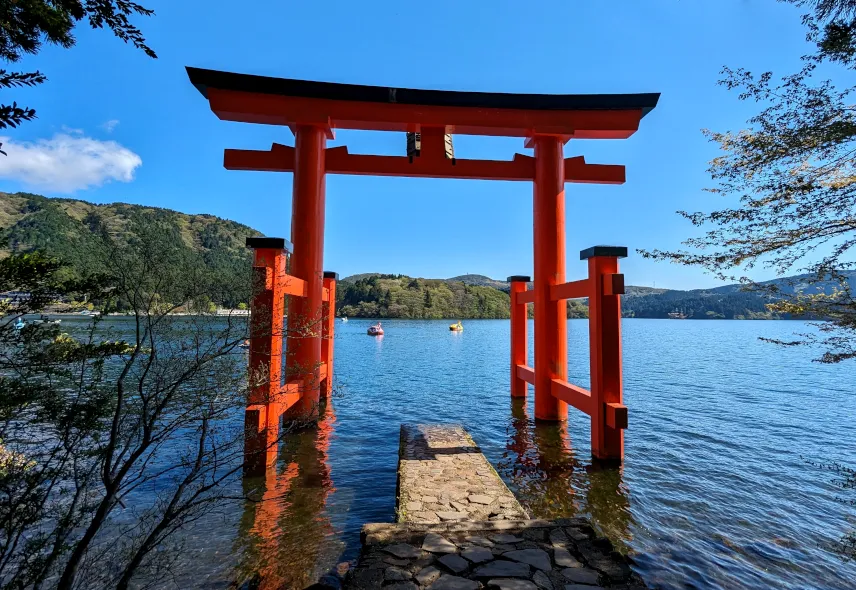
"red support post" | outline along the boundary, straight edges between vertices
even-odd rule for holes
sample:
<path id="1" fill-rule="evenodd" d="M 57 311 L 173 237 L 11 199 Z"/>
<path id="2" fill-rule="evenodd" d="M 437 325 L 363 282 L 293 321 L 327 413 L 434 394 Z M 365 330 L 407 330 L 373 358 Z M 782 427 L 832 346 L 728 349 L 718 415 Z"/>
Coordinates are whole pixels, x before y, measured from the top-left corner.
<path id="1" fill-rule="evenodd" d="M 553 379 L 567 380 L 567 325 L 566 300 L 552 301 L 551 296 L 551 287 L 565 282 L 565 210 L 563 142 L 561 138 L 553 136 L 535 136 L 531 141 L 535 151 L 534 220 L 535 361 L 535 420 L 563 421 L 567 419 L 567 404 L 551 395 L 551 383 Z"/>
<path id="2" fill-rule="evenodd" d="M 245 418 L 245 470 L 252 473 L 261 472 L 276 456 L 280 414 L 278 400 L 282 379 L 282 360 L 284 296 L 287 248 L 291 245 L 281 238 L 248 238 L 246 244 L 254 250 L 253 271 L 253 292 L 250 307 L 250 326 L 249 369 L 251 386 Z"/>
<path id="3" fill-rule="evenodd" d="M 297 411 L 304 416 L 316 416 L 320 399 L 320 371 L 322 360 L 323 255 L 325 210 L 325 161 L 326 129 L 310 125 L 297 125 L 295 129 L 295 167 L 293 183 L 292 212 L 292 239 L 294 243 L 294 253 L 292 257 L 292 275 L 306 282 L 305 298 L 294 298 L 290 301 L 288 321 L 288 370 L 290 379 L 299 378 L 305 383 Z"/>
<path id="4" fill-rule="evenodd" d="M 323 287 L 328 290 L 328 300 L 323 325 L 322 340 L 322 362 L 325 368 L 325 376 L 322 385 L 322 390 L 325 397 L 329 397 L 332 392 L 334 360 L 334 344 L 336 309 L 336 284 L 338 280 L 338 274 L 334 272 L 324 271 Z"/>
<path id="5" fill-rule="evenodd" d="M 527 393 L 527 382 L 518 376 L 518 365 L 527 365 L 527 304 L 518 299 L 518 294 L 526 292 L 528 283 L 531 279 L 527 276 L 512 276 L 507 279 L 510 284 L 510 322 L 511 340 L 510 344 L 511 352 L 510 358 L 511 362 L 510 370 L 511 380 L 511 397 L 516 398 L 525 398 Z"/>
<path id="6" fill-rule="evenodd" d="M 589 298 L 590 362 L 592 410 L 591 415 L 591 445 L 593 457 L 601 460 L 620 461 L 623 457 L 623 430 L 626 426 L 626 409 L 623 405 L 623 392 L 621 350 L 621 317 L 619 291 L 623 291 L 623 276 L 620 289 L 616 289 L 615 275 L 619 272 L 618 258 L 627 257 L 627 247 L 596 246 L 580 252 L 580 260 L 588 260 L 591 293 Z"/>

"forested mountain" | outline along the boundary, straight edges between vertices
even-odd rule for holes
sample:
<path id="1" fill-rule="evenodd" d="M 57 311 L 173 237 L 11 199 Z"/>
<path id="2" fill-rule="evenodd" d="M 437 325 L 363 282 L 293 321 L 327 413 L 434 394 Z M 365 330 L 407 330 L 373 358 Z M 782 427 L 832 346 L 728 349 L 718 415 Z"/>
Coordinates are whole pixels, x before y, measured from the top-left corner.
<path id="1" fill-rule="evenodd" d="M 654 294 L 638 292 L 638 288 L 628 287 L 622 305 L 625 315 L 643 318 L 665 318 L 671 312 L 677 311 L 693 319 L 783 319 L 767 310 L 766 305 L 772 300 L 763 293 L 744 290 L 744 286 L 739 283 L 715 288 L 684 291 L 676 290 L 667 290 Z M 761 285 L 774 286 L 782 293 L 791 294 L 798 292 L 817 293 L 821 288 L 829 293 L 835 283 L 809 285 L 805 280 L 809 275 L 797 275 L 760 283 Z M 856 272 L 846 270 L 844 274 L 852 286 L 856 281 Z"/>
<path id="2" fill-rule="evenodd" d="M 355 317 L 426 318 L 509 318 L 509 287 L 507 282 L 480 275 L 465 275 L 447 279 L 416 279 L 403 275 L 385 275 L 374 273 L 366 273 L 342 279 L 337 295 L 340 315 Z M 765 306 L 771 300 L 761 293 L 744 291 L 741 285 L 728 285 L 711 289 L 686 291 L 627 286 L 625 295 L 622 299 L 622 312 L 625 317 L 650 318 L 668 318 L 670 313 L 676 312 L 690 319 L 786 319 L 769 312 Z M 570 300 L 568 304 L 568 318 L 581 318 L 589 316 L 586 300 Z M 800 276 L 769 282 L 778 284 L 785 293 L 800 288 Z M 851 273 L 851 280 L 856 279 L 856 273 Z"/>
<path id="3" fill-rule="evenodd" d="M 350 277 L 342 280 L 337 291 L 338 315 L 354 317 L 378 317 L 434 319 L 445 318 L 509 318 L 509 295 L 492 287 L 475 286 L 452 280 L 411 278 L 403 275 L 390 275 L 368 274 L 354 280 Z"/>
<path id="4" fill-rule="evenodd" d="M 403 275 L 386 275 L 370 273 L 342 279 L 337 290 L 338 313 L 343 316 L 372 318 L 379 317 L 425 319 L 509 318 L 509 292 L 488 286 L 469 284 L 457 279 L 431 279 L 413 278 Z M 587 308 L 579 302 L 570 302 L 568 317 L 587 317 Z M 499 281 L 492 281 L 500 285 L 505 284 Z"/>
<path id="5" fill-rule="evenodd" d="M 66 262 L 71 275 L 81 275 L 98 270 L 96 252 L 102 235 L 107 235 L 117 248 L 131 247 L 141 234 L 156 232 L 158 241 L 185 263 L 189 259 L 207 271 L 219 290 L 210 297 L 218 305 L 233 307 L 248 300 L 251 254 L 244 245 L 246 237 L 261 235 L 250 227 L 208 215 L 189 215 L 165 209 L 125 204 L 98 205 L 74 199 L 54 199 L 26 193 L 0 193 L 0 257 L 16 252 L 41 250 Z M 429 279 L 374 273 L 364 273 L 343 278 L 337 291 L 338 315 L 357 317 L 428 318 L 507 318 L 509 314 L 508 282 L 470 273 L 449 279 Z M 626 317 L 667 318 L 672 311 L 694 319 L 748 319 L 777 317 L 766 310 L 767 298 L 761 294 L 743 291 L 738 284 L 709 289 L 684 291 L 627 286 L 621 309 Z M 568 318 L 587 317 L 588 309 L 585 300 L 568 301 Z M 801 288 L 800 276 L 773 281 L 786 292 Z M 850 273 L 851 280 L 856 280 L 856 273 Z"/>
<path id="6" fill-rule="evenodd" d="M 732 292 L 720 293 L 702 290 L 687 291 L 669 290 L 661 293 L 641 295 L 629 293 L 622 298 L 622 312 L 625 317 L 650 318 L 667 318 L 672 311 L 683 315 L 690 319 L 781 319 L 767 310 L 766 305 L 770 300 L 758 293 L 741 291 L 737 289 Z"/>
<path id="7" fill-rule="evenodd" d="M 51 198 L 25 193 L 0 193 L 0 257 L 16 252 L 42 251 L 67 263 L 69 274 L 79 275 L 98 270 L 97 250 L 102 243 L 101 236 L 108 235 L 117 248 L 128 247 L 144 232 L 157 232 L 158 240 L 183 260 L 195 260 L 214 277 L 214 283 L 226 286 L 212 298 L 216 304 L 233 307 L 247 298 L 229 286 L 248 282 L 251 255 L 245 246 L 245 237 L 261 235 L 250 227 L 209 215 L 189 215 L 165 209 L 118 203 L 105 205 L 98 205 L 79 200 Z"/>
<path id="8" fill-rule="evenodd" d="M 483 275 L 472 274 L 468 274 L 450 278 L 449 281 L 463 282 L 465 284 L 475 286 L 484 286 L 507 291 L 509 290 L 509 286 L 507 282 L 503 280 L 495 280 Z"/>

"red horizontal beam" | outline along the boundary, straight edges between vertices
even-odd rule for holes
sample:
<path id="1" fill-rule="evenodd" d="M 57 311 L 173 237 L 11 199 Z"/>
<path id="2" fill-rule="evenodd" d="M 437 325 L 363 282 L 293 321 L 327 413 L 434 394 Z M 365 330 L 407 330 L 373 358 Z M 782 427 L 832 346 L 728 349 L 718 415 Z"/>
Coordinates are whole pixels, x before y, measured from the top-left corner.
<path id="1" fill-rule="evenodd" d="M 301 297 L 306 297 L 306 293 L 307 285 L 305 280 L 287 274 L 277 278 L 282 286 L 284 295 L 289 295 Z M 264 272 L 265 276 L 265 289 L 269 290 L 273 288 L 272 269 L 266 267 L 254 267 L 260 272 Z M 329 289 L 322 287 L 322 301 L 328 301 L 329 297 Z"/>
<path id="2" fill-rule="evenodd" d="M 617 165 L 587 164 L 582 155 L 570 158 L 566 158 L 564 162 L 566 182 L 581 183 L 604 184 L 622 184 L 626 182 L 626 177 L 625 166 Z"/>
<path id="3" fill-rule="evenodd" d="M 281 395 L 290 396 L 296 395 L 299 397 L 302 392 L 302 388 L 303 384 L 301 380 L 297 379 L 293 379 L 282 385 L 280 392 Z"/>
<path id="4" fill-rule="evenodd" d="M 515 303 L 519 304 L 534 303 L 535 299 L 535 289 L 530 289 L 528 290 L 519 292 L 516 294 Z"/>
<path id="5" fill-rule="evenodd" d="M 591 416 L 592 414 L 592 398 L 590 392 L 561 379 L 551 379 L 551 394 L 558 399 L 564 401 L 575 408 Z"/>
<path id="6" fill-rule="evenodd" d="M 580 280 L 551 286 L 550 291 L 550 296 L 552 301 L 590 297 L 590 285 L 588 279 Z"/>
<path id="7" fill-rule="evenodd" d="M 423 155 L 412 159 L 405 157 L 350 154 L 346 146 L 326 149 L 326 172 L 331 174 L 411 177 L 527 181 L 534 181 L 534 158 L 516 153 L 511 161 L 430 158 Z M 224 151 L 224 167 L 228 170 L 294 172 L 294 147 L 274 143 L 271 150 L 250 150 L 228 149 Z M 582 156 L 565 160 L 566 182 L 583 183 L 619 184 L 624 182 L 624 166 L 586 164 Z"/>
<path id="8" fill-rule="evenodd" d="M 290 146 L 274 143 L 270 150 L 253 150 L 225 149 L 224 154 L 224 168 L 231 170 L 260 171 L 273 172 L 294 172 L 295 149 Z"/>
<path id="9" fill-rule="evenodd" d="M 535 383 L 534 382 L 534 369 L 526 365 L 517 365 L 517 377 L 531 384 Z"/>
<path id="10" fill-rule="evenodd" d="M 269 403 L 255 404 L 250 404 L 245 407 L 247 412 L 255 411 L 259 412 L 259 419 L 257 423 L 257 428 L 259 432 L 265 429 L 268 423 L 278 420 L 280 416 L 293 406 L 300 400 L 301 394 L 301 390 L 300 383 L 290 382 L 281 387 L 279 391 Z M 269 411 L 271 415 L 269 420 L 267 415 Z"/>
<path id="11" fill-rule="evenodd" d="M 516 153 L 512 161 L 477 160 L 434 158 L 423 156 L 414 157 L 411 161 L 408 157 L 349 154 L 346 146 L 327 149 L 326 155 L 326 169 L 328 173 L 336 174 L 411 177 L 471 179 L 518 181 L 534 180 L 534 158 Z"/>
<path id="12" fill-rule="evenodd" d="M 628 429 L 628 408 L 622 404 L 609 402 L 605 404 L 606 409 L 605 416 L 607 426 L 614 429 Z"/>
<path id="13" fill-rule="evenodd" d="M 584 139 L 625 139 L 637 131 L 642 117 L 642 109 L 616 110 L 538 110 L 419 105 L 305 98 L 208 88 L 206 92 L 213 112 L 222 120 L 289 126 L 303 124 L 331 128 L 386 131 L 419 132 L 422 126 L 443 127 L 446 133 L 478 135 L 524 137 L 536 135 L 561 135 Z"/>
<path id="14" fill-rule="evenodd" d="M 589 278 L 575 281 L 552 286 L 550 289 L 551 300 L 556 301 L 567 299 L 585 298 L 591 296 Z M 603 274 L 603 295 L 620 295 L 625 294 L 625 290 L 624 275 L 620 273 Z"/>
<path id="15" fill-rule="evenodd" d="M 306 292 L 307 286 L 305 281 L 296 277 L 289 275 L 285 275 L 279 279 L 282 281 L 283 289 L 283 293 L 286 295 L 291 295 L 301 297 L 306 297 Z"/>

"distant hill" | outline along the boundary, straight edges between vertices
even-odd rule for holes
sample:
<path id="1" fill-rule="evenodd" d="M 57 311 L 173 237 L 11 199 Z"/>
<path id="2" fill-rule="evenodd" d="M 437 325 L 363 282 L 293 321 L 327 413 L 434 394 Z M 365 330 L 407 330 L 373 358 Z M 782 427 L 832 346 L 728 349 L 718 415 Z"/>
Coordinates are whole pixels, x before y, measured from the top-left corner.
<path id="1" fill-rule="evenodd" d="M 509 283 L 482 275 L 470 274 L 444 279 L 418 279 L 403 275 L 384 275 L 376 273 L 364 273 L 343 279 L 344 286 L 338 290 L 339 314 L 358 317 L 447 318 L 509 317 Z M 771 300 L 766 294 L 745 291 L 741 284 L 713 288 L 683 291 L 639 286 L 626 286 L 626 294 L 622 299 L 622 312 L 625 317 L 666 319 L 674 311 L 692 319 L 787 319 L 771 313 L 766 306 Z M 785 294 L 800 289 L 801 281 L 807 274 L 779 279 L 765 283 L 779 285 Z M 568 318 L 588 317 L 588 309 L 586 300 L 573 300 L 568 302 Z M 485 311 L 485 300 L 490 300 L 489 311 Z M 848 274 L 856 281 L 855 272 Z"/>
<path id="2" fill-rule="evenodd" d="M 774 285 L 778 287 L 782 293 L 791 294 L 808 290 L 812 292 L 817 292 L 818 288 L 821 284 L 809 284 L 808 280 L 810 279 L 812 275 L 802 274 L 772 280 L 759 283 L 761 285 Z M 704 290 L 693 290 L 687 292 L 699 292 L 722 293 L 726 294 L 741 291 L 744 285 L 738 284 L 732 284 Z M 851 285 L 856 283 L 856 271 L 842 271 L 842 275 L 846 277 L 848 281 Z M 829 292 L 837 283 L 828 282 L 823 284 L 825 291 Z"/>
<path id="3" fill-rule="evenodd" d="M 623 299 L 622 306 L 625 315 L 642 318 L 666 318 L 670 312 L 678 311 L 692 319 L 790 319 L 786 316 L 781 318 L 767 310 L 766 305 L 772 301 L 771 297 L 764 293 L 748 291 L 740 284 L 732 284 L 714 288 L 690 290 L 667 290 L 641 297 L 631 291 L 639 288 L 627 287 L 628 295 Z M 807 281 L 810 275 L 795 275 L 760 283 L 762 285 L 772 285 L 778 287 L 781 293 L 789 295 L 801 291 L 816 293 L 821 290 L 829 292 L 832 287 L 832 283 L 809 285 Z M 856 272 L 843 272 L 852 286 L 856 280 Z"/>
<path id="4" fill-rule="evenodd" d="M 119 245 L 127 244 L 137 232 L 156 223 L 163 240 L 168 245 L 198 257 L 199 263 L 216 276 L 221 285 L 235 285 L 247 282 L 251 254 L 245 246 L 245 237 L 261 235 L 256 230 L 241 224 L 209 215 L 190 215 L 166 209 L 118 203 L 101 205 L 73 199 L 56 199 L 28 193 L 0 193 L 0 257 L 16 252 L 41 250 L 68 263 L 74 274 L 93 270 L 92 253 L 96 245 L 98 232 L 106 231 Z M 217 297 L 215 303 L 231 307 L 237 305 L 244 297 L 227 287 Z"/>
<path id="5" fill-rule="evenodd" d="M 625 287 L 626 295 L 629 296 L 641 296 L 656 295 L 664 293 L 668 291 L 667 289 L 660 289 L 651 287 L 639 286 L 631 286 L 629 285 Z"/>
<path id="6" fill-rule="evenodd" d="M 444 318 L 509 318 L 509 294 L 492 287 L 470 285 L 454 280 L 412 278 L 404 275 L 368 274 L 343 279 L 337 289 L 337 310 L 339 315 L 350 317 L 439 319 Z"/>
<path id="7" fill-rule="evenodd" d="M 338 284 L 345 283 L 354 283 L 362 279 L 366 279 L 375 276 L 380 276 L 380 273 L 361 273 L 359 274 L 351 275 L 340 279 Z"/>
<path id="8" fill-rule="evenodd" d="M 214 296 L 214 303 L 230 307 L 246 301 L 251 253 L 244 246 L 246 237 L 262 235 L 248 226 L 209 215 L 189 215 L 166 209 L 118 203 L 99 205 L 73 199 L 52 199 L 28 193 L 0 193 L 0 257 L 16 252 L 42 250 L 67 262 L 73 274 L 93 270 L 91 253 L 96 246 L 98 233 L 106 231 L 121 248 L 146 228 L 158 227 L 159 236 L 169 248 L 197 257 L 200 264 L 216 277 L 222 291 Z M 444 279 L 430 279 L 375 273 L 362 273 L 341 279 L 337 297 L 340 315 L 360 317 L 446 318 L 507 318 L 509 313 L 508 283 L 475 273 Z M 627 317 L 664 318 L 676 311 L 695 319 L 735 319 L 776 318 L 765 307 L 770 300 L 762 294 L 744 291 L 740 284 L 686 291 L 627 286 L 621 310 Z M 787 293 L 804 288 L 803 275 L 770 281 Z M 569 301 L 567 317 L 587 317 L 586 300 Z M 856 272 L 850 272 L 851 280 L 856 281 Z"/>
<path id="9" fill-rule="evenodd" d="M 507 292 L 509 291 L 510 287 L 508 282 L 503 280 L 495 280 L 483 275 L 473 274 L 467 274 L 454 277 L 446 280 L 451 281 L 459 281 L 468 285 L 479 286 L 486 286 L 495 288 Z M 664 293 L 668 289 L 660 289 L 649 287 L 626 286 L 627 295 L 647 295 Z M 370 276 L 370 273 L 365 275 L 353 275 L 356 276 Z"/>
<path id="10" fill-rule="evenodd" d="M 467 285 L 490 287 L 505 291 L 509 291 L 509 285 L 507 281 L 495 280 L 483 275 L 473 274 L 468 274 L 450 278 L 449 281 L 461 282 Z"/>

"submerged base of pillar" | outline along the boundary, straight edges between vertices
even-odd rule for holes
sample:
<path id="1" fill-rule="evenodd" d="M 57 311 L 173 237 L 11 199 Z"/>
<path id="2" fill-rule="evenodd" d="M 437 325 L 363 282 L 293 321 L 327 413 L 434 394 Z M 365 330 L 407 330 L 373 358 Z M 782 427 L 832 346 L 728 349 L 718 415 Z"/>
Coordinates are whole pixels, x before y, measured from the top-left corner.
<path id="1" fill-rule="evenodd" d="M 537 423 L 544 423 L 551 424 L 562 423 L 566 423 L 568 420 L 567 416 L 563 418 L 544 418 L 535 416 L 533 420 Z"/>

